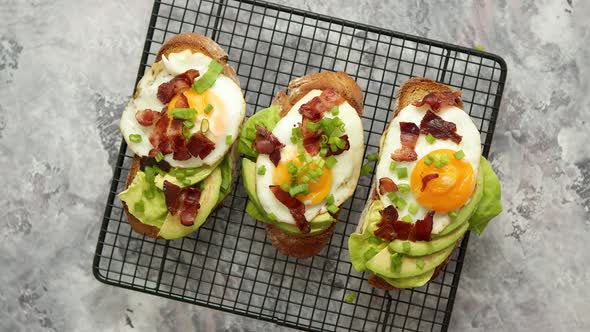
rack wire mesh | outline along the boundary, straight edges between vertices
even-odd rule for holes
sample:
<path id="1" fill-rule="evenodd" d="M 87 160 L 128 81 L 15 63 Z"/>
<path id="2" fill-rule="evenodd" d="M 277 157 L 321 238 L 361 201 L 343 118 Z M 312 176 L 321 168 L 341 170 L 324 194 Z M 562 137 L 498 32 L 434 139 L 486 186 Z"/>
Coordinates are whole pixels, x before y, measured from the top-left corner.
<path id="1" fill-rule="evenodd" d="M 387 292 L 373 289 L 366 281 L 368 275 L 356 273 L 349 262 L 347 238 L 353 232 L 368 195 L 373 174 L 361 178 L 353 197 L 344 205 L 329 245 L 317 256 L 307 259 L 294 259 L 279 254 L 266 238 L 263 225 L 253 220 L 244 212 L 247 198 L 240 179 L 236 180 L 233 191 L 223 204 L 195 234 L 175 241 L 155 240 L 132 232 L 116 194 L 123 190 L 133 154 L 123 140 L 116 164 L 92 268 L 97 279 L 108 284 L 247 316 L 305 330 L 330 331 L 340 330 L 361 331 L 376 330 L 445 331 L 448 327 L 468 239 L 467 235 L 453 254 L 451 261 L 437 278 L 421 288 Z M 401 83 L 414 76 L 428 77 L 462 90 L 465 108 L 480 130 L 484 156 L 488 154 L 506 78 L 506 63 L 496 55 L 259 1 L 211 0 L 155 0 L 137 80 L 153 61 L 160 46 L 165 40 L 180 32 L 196 32 L 212 37 L 228 52 L 231 65 L 236 69 L 246 98 L 248 115 L 269 105 L 276 92 L 286 87 L 291 79 L 320 70 L 344 71 L 354 77 L 364 92 L 365 104 L 362 120 L 365 130 L 366 154 L 378 151 L 379 138 L 392 115 L 391 107 L 396 92 Z M 350 304 L 343 300 L 350 293 L 356 293 L 356 299 Z"/>

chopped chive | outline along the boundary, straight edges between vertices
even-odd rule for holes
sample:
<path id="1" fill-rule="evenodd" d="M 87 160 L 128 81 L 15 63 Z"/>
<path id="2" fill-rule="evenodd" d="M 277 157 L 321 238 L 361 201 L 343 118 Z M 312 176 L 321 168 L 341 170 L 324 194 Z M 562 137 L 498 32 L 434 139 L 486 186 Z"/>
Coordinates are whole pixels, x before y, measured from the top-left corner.
<path id="1" fill-rule="evenodd" d="M 339 209 L 337 206 L 333 205 L 328 205 L 327 208 L 328 212 L 333 215 L 337 213 L 338 213 Z"/>
<path id="2" fill-rule="evenodd" d="M 304 156 L 305 160 L 306 163 L 310 163 L 312 160 L 311 156 L 309 154 L 305 154 Z"/>
<path id="3" fill-rule="evenodd" d="M 397 175 L 399 179 L 407 178 L 408 174 L 407 172 L 407 168 L 405 167 L 401 167 L 396 169 Z"/>
<path id="4" fill-rule="evenodd" d="M 383 242 L 380 238 L 373 236 L 372 236 L 366 241 L 370 244 L 374 245 L 378 245 L 382 243 Z"/>
<path id="5" fill-rule="evenodd" d="M 181 179 L 181 183 L 185 185 L 186 186 L 188 186 L 192 184 L 192 181 L 190 179 L 186 178 L 182 180 Z"/>
<path id="6" fill-rule="evenodd" d="M 325 157 L 327 155 L 328 149 L 327 147 L 322 147 L 320 150 L 320 156 Z"/>
<path id="7" fill-rule="evenodd" d="M 408 209 L 409 213 L 412 214 L 416 214 L 418 211 L 419 210 L 419 206 L 418 205 L 414 203 L 410 203 Z"/>
<path id="8" fill-rule="evenodd" d="M 340 139 L 340 137 L 336 142 L 336 146 L 340 149 L 344 149 L 346 146 L 346 141 L 344 139 Z"/>
<path id="9" fill-rule="evenodd" d="M 137 134 L 130 134 L 129 136 L 129 140 L 134 143 L 139 143 L 143 140 L 142 139 L 141 135 Z"/>
<path id="10" fill-rule="evenodd" d="M 280 184 L 282 190 L 287 191 L 285 192 L 289 192 L 290 187 L 288 183 L 283 182 L 283 183 Z"/>
<path id="11" fill-rule="evenodd" d="M 344 299 L 345 302 L 351 304 L 352 304 L 356 297 L 356 293 L 352 292 L 347 295 L 346 296 Z"/>
<path id="12" fill-rule="evenodd" d="M 411 223 L 413 222 L 413 221 L 412 217 L 409 215 L 405 215 L 405 216 L 400 219 L 404 221 L 406 222 Z"/>
<path id="13" fill-rule="evenodd" d="M 195 80 L 192 86 L 193 90 L 200 94 L 214 85 L 215 82 L 218 77 L 223 71 L 224 66 L 214 60 L 210 62 L 210 63 L 206 72 L 197 79 L 199 80 Z"/>
<path id="14" fill-rule="evenodd" d="M 270 213 L 267 215 L 269 219 L 274 220 L 276 220 L 277 217 L 276 216 L 274 213 Z"/>
<path id="15" fill-rule="evenodd" d="M 482 51 L 485 51 L 485 47 L 481 44 L 477 44 L 475 47 L 476 50 L 484 52 Z"/>
<path id="16" fill-rule="evenodd" d="M 201 133 L 207 133 L 209 130 L 209 121 L 207 119 L 203 119 L 201 123 L 200 129 Z"/>
<path id="17" fill-rule="evenodd" d="M 460 159 L 464 158 L 465 154 L 463 150 L 460 150 L 454 153 L 454 155 L 455 159 L 458 160 L 462 160 Z"/>
<path id="18" fill-rule="evenodd" d="M 458 213 L 454 211 L 452 211 L 448 213 L 448 215 L 451 219 L 455 219 L 457 217 Z"/>
<path id="19" fill-rule="evenodd" d="M 168 112 L 170 116 L 176 119 L 185 120 L 189 120 L 195 117 L 197 113 L 196 109 L 190 108 L 175 108 Z"/>
<path id="20" fill-rule="evenodd" d="M 203 111 L 205 114 L 209 114 L 213 109 L 213 107 L 210 103 L 208 104 L 204 107 Z"/>
<path id="21" fill-rule="evenodd" d="M 434 159 L 434 166 L 435 168 L 439 168 L 443 167 L 443 165 L 440 159 L 441 158 L 436 158 L 438 159 Z"/>
<path id="22" fill-rule="evenodd" d="M 289 161 L 287 165 L 288 170 L 289 174 L 291 174 L 293 175 L 297 173 L 297 166 L 291 161 Z"/>
<path id="23" fill-rule="evenodd" d="M 378 155 L 379 157 L 378 153 L 371 153 L 367 155 L 367 160 L 373 162 L 378 160 Z"/>
<path id="24" fill-rule="evenodd" d="M 309 183 L 311 179 L 310 178 L 309 176 L 305 175 L 301 177 L 300 180 L 301 183 Z"/>
<path id="25" fill-rule="evenodd" d="M 144 174 L 145 172 L 146 181 L 149 183 L 153 183 L 155 176 L 156 171 L 155 170 L 153 167 L 145 167 Z"/>
<path id="26" fill-rule="evenodd" d="M 406 184 L 399 184 L 397 185 L 399 193 L 408 193 L 410 190 L 410 185 Z"/>
<path id="27" fill-rule="evenodd" d="M 149 189 L 144 191 L 143 193 L 146 198 L 151 200 L 152 199 L 155 197 L 154 189 L 152 188 Z"/>
<path id="28" fill-rule="evenodd" d="M 397 201 L 399 197 L 395 192 L 390 192 L 386 194 L 386 195 L 389 199 L 391 202 L 395 204 Z"/>
<path id="29" fill-rule="evenodd" d="M 436 138 L 430 133 L 428 133 L 427 137 L 426 135 L 426 140 L 429 144 L 433 144 L 436 140 Z"/>
<path id="30" fill-rule="evenodd" d="M 393 272 L 400 272 L 401 270 L 401 262 L 402 256 L 399 254 L 393 254 L 391 257 L 391 268 Z"/>
<path id="31" fill-rule="evenodd" d="M 423 270 L 425 266 L 425 261 L 422 259 L 418 259 L 416 262 L 416 267 L 421 270 Z"/>
<path id="32" fill-rule="evenodd" d="M 325 160 L 321 158 L 317 158 L 315 161 L 316 166 L 321 169 L 322 168 L 323 168 L 325 164 Z"/>
<path id="33" fill-rule="evenodd" d="M 428 155 L 424 161 L 425 164 L 427 165 L 431 165 L 433 161 L 433 159 L 431 155 Z"/>
<path id="34" fill-rule="evenodd" d="M 146 210 L 145 209 L 144 202 L 141 200 L 134 204 L 134 208 L 135 212 L 142 213 Z"/>
<path id="35" fill-rule="evenodd" d="M 289 190 L 289 194 L 293 197 L 294 197 L 300 194 L 304 194 L 304 195 L 309 193 L 309 185 L 304 183 L 305 184 L 300 184 L 290 188 Z"/>
<path id="36" fill-rule="evenodd" d="M 392 171 L 394 171 L 397 165 L 398 164 L 394 161 L 392 161 L 389 166 L 389 169 Z"/>
<path id="37" fill-rule="evenodd" d="M 367 261 L 374 257 L 378 252 L 378 251 L 371 247 L 363 254 L 363 256 L 366 262 Z"/>
<path id="38" fill-rule="evenodd" d="M 257 174 L 260 175 L 264 175 L 266 172 L 266 167 L 267 166 L 263 165 L 259 167 L 257 171 Z"/>
<path id="39" fill-rule="evenodd" d="M 226 146 L 227 145 L 231 145 L 232 143 L 232 135 L 227 135 L 225 139 Z"/>
<path id="40" fill-rule="evenodd" d="M 183 124 L 185 128 L 189 129 L 193 128 L 195 124 L 193 124 L 195 123 L 189 120 L 185 120 L 184 122 L 183 120 Z"/>
<path id="41" fill-rule="evenodd" d="M 394 203 L 398 210 L 403 210 L 407 204 L 407 202 L 402 198 L 398 196 L 398 197 Z"/>
<path id="42" fill-rule="evenodd" d="M 371 170 L 371 165 L 367 163 L 368 164 L 364 164 L 361 168 L 361 175 L 364 176 L 368 176 Z"/>
<path id="43" fill-rule="evenodd" d="M 307 129 L 311 130 L 312 131 L 317 131 L 319 127 L 319 123 L 310 121 L 309 120 L 306 124 Z"/>
<path id="44" fill-rule="evenodd" d="M 440 159 L 442 166 L 444 166 L 448 165 L 450 161 L 447 155 L 442 155 L 440 158 Z"/>
<path id="45" fill-rule="evenodd" d="M 411 244 L 408 242 L 403 242 L 402 246 L 402 250 L 405 254 L 406 253 L 410 252 L 411 248 Z"/>
<path id="46" fill-rule="evenodd" d="M 178 172 L 175 174 L 175 178 L 180 181 L 182 181 L 186 176 L 184 172 Z"/>
<path id="47" fill-rule="evenodd" d="M 339 106 L 333 106 L 331 109 L 331 111 L 332 115 L 337 116 L 339 113 Z"/>
<path id="48" fill-rule="evenodd" d="M 332 194 L 328 195 L 326 200 L 327 204 L 332 205 L 330 204 L 334 204 L 335 200 L 334 196 L 335 195 Z"/>
<path id="49" fill-rule="evenodd" d="M 163 156 L 162 152 L 158 152 L 155 157 L 156 162 L 159 162 L 163 160 L 164 158 L 164 154 Z"/>
<path id="50" fill-rule="evenodd" d="M 302 135 L 301 128 L 299 127 L 294 127 L 296 128 L 292 128 L 292 131 L 290 139 L 291 139 L 291 142 L 295 144 L 296 143 L 300 142 L 302 139 Z"/>
<path id="51" fill-rule="evenodd" d="M 196 168 L 187 168 L 185 169 L 184 170 L 184 171 L 186 175 L 187 176 L 191 176 L 197 173 L 198 169 Z"/>
<path id="52" fill-rule="evenodd" d="M 337 160 L 335 156 L 329 156 L 325 161 L 325 165 L 330 169 L 332 169 L 335 165 L 337 162 Z"/>

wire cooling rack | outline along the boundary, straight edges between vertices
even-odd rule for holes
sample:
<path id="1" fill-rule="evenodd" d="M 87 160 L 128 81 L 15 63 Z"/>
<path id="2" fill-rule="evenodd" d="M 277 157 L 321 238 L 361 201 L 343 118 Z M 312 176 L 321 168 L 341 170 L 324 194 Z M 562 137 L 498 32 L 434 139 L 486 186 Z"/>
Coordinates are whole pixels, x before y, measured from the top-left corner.
<path id="1" fill-rule="evenodd" d="M 282 325 L 307 330 L 394 331 L 445 331 L 448 327 L 468 239 L 467 235 L 441 274 L 427 285 L 418 289 L 386 292 L 373 289 L 366 281 L 368 275 L 356 273 L 349 262 L 347 239 L 354 230 L 368 195 L 372 177 L 361 177 L 353 197 L 344 205 L 335 231 L 328 246 L 318 255 L 309 259 L 292 259 L 277 253 L 265 236 L 264 225 L 253 220 L 244 212 L 247 198 L 240 178 L 223 204 L 195 234 L 175 241 L 155 240 L 132 232 L 116 194 L 123 190 L 133 154 L 122 141 L 92 268 L 97 279 L 108 284 L 269 321 Z M 269 105 L 276 92 L 286 88 L 290 80 L 308 73 L 323 70 L 344 71 L 354 77 L 364 92 L 365 102 L 363 121 L 365 132 L 366 153 L 377 152 L 379 139 L 392 114 L 391 107 L 399 85 L 413 76 L 428 77 L 462 90 L 465 107 L 480 130 L 485 157 L 489 151 L 506 77 L 506 64 L 500 57 L 470 49 L 258 1 L 184 1 L 162 0 L 154 4 L 138 76 L 138 80 L 153 61 L 162 42 L 180 32 L 196 32 L 212 37 L 228 52 L 231 65 L 236 69 L 246 98 L 248 115 Z M 351 293 L 357 294 L 353 303 L 344 302 L 344 298 Z"/>

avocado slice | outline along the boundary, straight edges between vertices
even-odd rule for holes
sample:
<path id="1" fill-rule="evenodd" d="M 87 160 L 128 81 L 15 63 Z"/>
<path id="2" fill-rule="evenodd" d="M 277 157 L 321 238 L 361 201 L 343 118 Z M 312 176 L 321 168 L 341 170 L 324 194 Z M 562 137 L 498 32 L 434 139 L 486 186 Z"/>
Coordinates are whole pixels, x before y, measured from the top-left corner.
<path id="1" fill-rule="evenodd" d="M 383 202 L 380 200 L 374 200 L 371 204 L 367 213 L 364 221 L 363 219 L 362 229 L 361 233 L 365 234 L 365 229 L 372 234 L 377 228 L 376 224 L 381 221 L 381 216 L 380 211 L 385 208 Z"/>
<path id="2" fill-rule="evenodd" d="M 138 170 L 132 182 L 126 190 L 118 194 L 118 196 L 126 205 L 129 212 L 144 224 L 154 226 L 160 228 L 164 222 L 168 211 L 165 202 L 165 198 L 163 192 L 154 188 L 153 184 L 149 183 L 146 179 L 145 173 Z M 151 199 L 146 197 L 145 192 L 150 191 L 154 194 Z M 137 204 L 142 205 L 143 208 L 138 210 Z"/>
<path id="3" fill-rule="evenodd" d="M 420 287 L 426 284 L 432 277 L 434 273 L 435 269 L 433 269 L 423 273 L 416 276 L 404 278 L 389 278 L 382 276 L 378 276 L 394 287 L 401 289 L 406 288 L 415 288 Z"/>
<path id="4" fill-rule="evenodd" d="M 483 196 L 476 209 L 469 220 L 470 230 L 474 231 L 480 235 L 483 231 L 491 219 L 498 215 L 502 211 L 501 196 L 501 188 L 499 180 L 497 176 L 485 158 L 481 158 L 480 170 L 484 175 L 484 183 Z"/>
<path id="5" fill-rule="evenodd" d="M 201 181 L 210 175 L 217 167 L 223 159 L 212 165 L 204 166 L 195 168 L 183 169 L 182 171 L 186 173 L 187 171 L 194 174 L 185 176 L 185 183 L 178 180 L 175 176 L 175 174 L 179 169 L 173 169 L 168 173 L 163 176 L 159 174 L 155 176 L 154 183 L 158 189 L 163 190 L 163 184 L 165 180 L 166 180 L 180 187 L 187 187 L 195 184 Z"/>
<path id="6" fill-rule="evenodd" d="M 464 235 L 468 228 L 469 224 L 470 223 L 464 222 L 459 228 L 444 236 L 433 239 L 430 241 L 418 241 L 414 242 L 405 240 L 394 240 L 389 244 L 389 248 L 395 252 L 411 256 L 425 256 L 444 249 L 452 245 Z"/>
<path id="7" fill-rule="evenodd" d="M 417 257 L 402 256 L 401 261 L 401 267 L 399 271 L 392 271 L 391 259 L 392 255 L 402 255 L 397 253 L 391 254 L 388 247 L 382 250 L 366 263 L 366 267 L 373 272 L 388 278 L 405 278 L 419 275 L 428 270 L 434 269 L 444 261 L 452 252 L 455 247 L 455 243 L 442 250 L 429 255 Z M 417 264 L 418 260 L 423 260 L 424 264 L 422 269 L 418 268 Z"/>
<path id="8" fill-rule="evenodd" d="M 217 168 L 203 181 L 203 188 L 199 202 L 200 203 L 200 207 L 195 218 L 194 224 L 191 226 L 185 226 L 180 223 L 179 214 L 174 215 L 168 214 L 160 230 L 159 235 L 162 238 L 170 240 L 179 238 L 187 235 L 191 233 L 201 226 L 205 221 L 217 204 L 220 193 L 220 189 L 222 181 L 221 171 Z"/>
<path id="9" fill-rule="evenodd" d="M 253 205 L 250 209 L 251 213 L 246 210 L 253 218 L 265 222 L 274 224 L 282 230 L 289 233 L 296 234 L 301 234 L 297 227 L 291 224 L 283 223 L 274 221 L 269 218 L 264 211 L 261 205 L 256 192 L 256 163 L 246 158 L 242 158 L 242 176 L 245 188 L 249 198 Z M 310 221 L 311 233 L 316 233 L 328 228 L 336 219 L 326 212 L 317 216 L 312 220 Z M 257 211 L 253 211 L 254 207 Z"/>
<path id="10" fill-rule="evenodd" d="M 440 233 L 436 234 L 432 234 L 433 238 L 442 237 L 452 232 L 467 222 L 474 212 L 478 206 L 483 196 L 485 183 L 484 182 L 484 173 L 482 170 L 482 164 L 480 163 L 475 190 L 468 203 L 461 208 L 457 211 L 457 215 L 453 221 L 443 229 Z"/>

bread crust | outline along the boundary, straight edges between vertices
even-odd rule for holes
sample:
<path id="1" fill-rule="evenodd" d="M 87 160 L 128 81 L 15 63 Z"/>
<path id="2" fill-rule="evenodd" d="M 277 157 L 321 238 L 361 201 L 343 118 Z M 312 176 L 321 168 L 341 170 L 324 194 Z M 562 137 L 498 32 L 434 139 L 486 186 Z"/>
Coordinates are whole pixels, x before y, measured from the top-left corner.
<path id="1" fill-rule="evenodd" d="M 344 72 L 332 72 L 327 71 L 323 72 L 311 73 L 293 80 L 288 84 L 288 95 L 284 90 L 279 91 L 271 103 L 280 107 L 280 113 L 281 117 L 285 116 L 296 103 L 308 93 L 313 90 L 324 90 L 330 88 L 334 88 L 357 112 L 360 117 L 363 113 L 363 96 L 362 91 L 354 79 Z M 266 228 L 267 235 L 275 248 L 285 255 L 300 258 L 305 258 L 314 256 L 319 253 L 328 242 L 334 231 L 337 220 L 330 227 L 320 233 L 312 235 L 294 235 L 281 231 L 278 227 L 268 224 Z"/>
<path id="2" fill-rule="evenodd" d="M 212 58 L 224 66 L 223 74 L 227 76 L 240 86 L 240 83 L 234 69 L 227 63 L 228 57 L 224 50 L 210 38 L 194 33 L 182 33 L 172 37 L 163 44 L 158 52 L 155 62 L 160 61 L 162 56 L 182 51 L 188 49 L 194 52 L 202 53 Z M 134 231 L 149 237 L 161 239 L 158 235 L 159 233 L 159 228 L 141 223 L 138 219 L 131 214 L 126 204 L 123 202 L 124 211 L 131 227 Z M 125 188 L 129 187 L 140 168 L 140 156 L 134 155 L 127 179 Z M 237 139 L 230 149 L 228 153 L 232 154 L 232 179 L 235 179 L 237 170 L 236 163 L 238 158 L 237 143 Z M 231 182 L 229 191 L 231 192 L 234 180 Z"/>
<path id="3" fill-rule="evenodd" d="M 421 100 L 423 97 L 432 92 L 454 92 L 451 88 L 444 84 L 440 83 L 428 78 L 418 77 L 410 79 L 403 83 L 399 90 L 393 107 L 394 113 L 393 118 L 386 127 L 382 136 L 380 144 L 380 151 L 382 150 L 384 139 L 394 118 L 398 115 L 401 110 L 416 100 Z M 385 290 L 393 290 L 397 289 L 378 276 L 373 274 L 367 280 L 373 287 Z M 377 188 L 377 179 L 375 179 L 370 191 L 370 196 L 362 212 L 360 220 L 362 221 L 367 213 L 373 201 L 379 199 Z M 430 280 L 434 280 L 449 262 L 451 255 L 445 261 L 437 266 L 433 275 Z M 461 99 L 458 105 L 459 108 L 464 109 L 464 105 Z M 357 231 L 361 230 L 362 224 L 357 225 Z M 383 157 L 380 154 L 379 158 Z M 457 243 L 460 243 L 460 239 Z"/>

